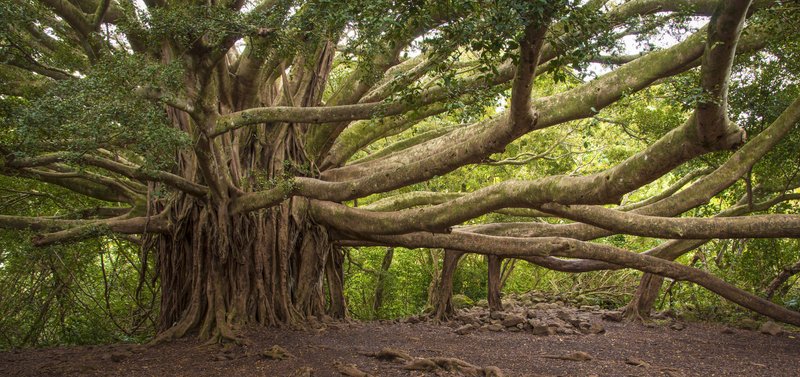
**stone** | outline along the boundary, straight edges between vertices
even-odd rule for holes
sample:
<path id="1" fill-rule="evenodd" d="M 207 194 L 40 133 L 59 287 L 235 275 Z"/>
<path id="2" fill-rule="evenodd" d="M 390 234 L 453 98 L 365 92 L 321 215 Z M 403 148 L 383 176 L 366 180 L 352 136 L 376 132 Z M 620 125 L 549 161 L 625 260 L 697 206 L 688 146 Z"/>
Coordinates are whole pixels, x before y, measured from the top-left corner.
<path id="1" fill-rule="evenodd" d="M 721 329 L 721 333 L 726 334 L 734 334 L 735 332 L 732 328 L 728 327 L 725 327 L 722 331 Z"/>
<path id="2" fill-rule="evenodd" d="M 556 314 L 556 317 L 566 322 L 570 322 L 574 320 L 574 316 L 570 313 L 564 310 L 558 310 Z"/>
<path id="3" fill-rule="evenodd" d="M 605 320 L 615 322 L 621 322 L 623 318 L 623 315 L 621 311 L 607 311 L 602 314 L 602 319 Z"/>
<path id="4" fill-rule="evenodd" d="M 651 366 L 652 365 L 638 358 L 634 357 L 626 357 L 625 362 L 626 364 L 643 367 L 644 368 L 650 368 Z"/>
<path id="5" fill-rule="evenodd" d="M 126 358 L 132 355 L 132 353 L 125 351 L 121 351 L 123 352 L 115 352 L 111 353 L 109 357 L 111 361 L 116 362 L 120 362 Z"/>
<path id="6" fill-rule="evenodd" d="M 480 319 L 475 315 L 467 314 L 458 314 L 455 319 L 459 322 L 461 322 L 465 324 L 475 324 L 480 323 Z"/>
<path id="7" fill-rule="evenodd" d="M 673 330 L 680 331 L 684 330 L 686 327 L 685 323 L 681 322 L 674 322 L 668 327 Z"/>
<path id="8" fill-rule="evenodd" d="M 571 353 L 560 355 L 542 355 L 542 357 L 554 359 L 568 360 L 573 361 L 590 361 L 594 358 L 589 354 L 585 352 L 581 351 L 577 351 Z"/>
<path id="9" fill-rule="evenodd" d="M 547 326 L 543 324 L 539 323 L 535 324 L 537 325 L 532 325 L 532 333 L 535 335 L 547 336 L 556 334 L 555 333 L 555 328 Z"/>
<path id="10" fill-rule="evenodd" d="M 501 320 L 503 319 L 505 315 L 503 312 L 499 311 L 492 311 L 489 317 L 494 320 Z"/>
<path id="11" fill-rule="evenodd" d="M 463 309 L 461 308 L 471 307 L 474 305 L 474 301 L 470 298 L 468 296 L 461 294 L 457 294 L 452 297 L 454 307 L 457 309 Z"/>
<path id="12" fill-rule="evenodd" d="M 514 314 L 509 314 L 507 315 L 506 315 L 501 324 L 506 327 L 513 327 L 526 321 L 524 317 Z"/>
<path id="13" fill-rule="evenodd" d="M 466 324 L 456 329 L 455 332 L 459 335 L 465 335 L 473 331 L 476 327 L 471 324 Z"/>
<path id="14" fill-rule="evenodd" d="M 483 368 L 483 375 L 486 377 L 503 377 L 505 376 L 501 370 L 497 367 L 493 366 L 488 366 Z"/>
<path id="15" fill-rule="evenodd" d="M 531 307 L 536 310 L 545 310 L 549 309 L 549 305 L 547 303 L 541 302 L 536 304 Z"/>
<path id="16" fill-rule="evenodd" d="M 769 322 L 765 322 L 760 328 L 759 331 L 762 333 L 774 336 L 781 334 L 784 331 L 782 327 L 776 323 L 772 321 L 767 321 Z"/>
<path id="17" fill-rule="evenodd" d="M 486 326 L 487 330 L 497 332 L 502 331 L 505 327 L 500 324 L 491 324 L 491 325 Z"/>
<path id="18" fill-rule="evenodd" d="M 596 311 L 600 310 L 600 306 L 598 305 L 582 305 L 584 306 L 580 306 L 579 310 L 584 311 Z"/>
<path id="19" fill-rule="evenodd" d="M 271 359 L 279 360 L 286 359 L 294 357 L 294 356 L 281 346 L 276 345 L 271 348 L 262 352 L 262 356 L 266 358 Z"/>
<path id="20" fill-rule="evenodd" d="M 754 330 L 759 328 L 758 323 L 754 320 L 750 318 L 742 318 L 738 323 L 738 327 L 743 329 L 750 330 Z"/>
<path id="21" fill-rule="evenodd" d="M 598 321 L 593 321 L 589 322 L 581 322 L 579 326 L 581 332 L 585 334 L 599 334 L 605 332 L 605 329 L 602 323 Z"/>

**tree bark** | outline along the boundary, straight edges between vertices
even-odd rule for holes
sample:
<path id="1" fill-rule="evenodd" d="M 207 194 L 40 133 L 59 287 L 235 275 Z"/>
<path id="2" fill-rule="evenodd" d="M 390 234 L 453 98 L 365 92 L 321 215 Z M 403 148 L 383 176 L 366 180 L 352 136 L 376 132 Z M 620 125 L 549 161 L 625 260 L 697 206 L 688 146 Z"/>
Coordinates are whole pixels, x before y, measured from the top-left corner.
<path id="1" fill-rule="evenodd" d="M 373 312 L 377 317 L 381 308 L 383 301 L 383 296 L 385 281 L 385 279 L 392 262 L 394 251 L 394 247 L 388 247 L 382 261 L 381 267 L 378 275 L 376 287 L 375 296 L 373 303 Z"/>
<path id="2" fill-rule="evenodd" d="M 800 273 L 800 262 L 790 266 L 785 266 L 781 272 L 776 278 L 771 281 L 766 290 L 766 298 L 771 299 L 777 289 L 784 283 L 792 276 L 796 274 Z"/>
<path id="3" fill-rule="evenodd" d="M 488 261 L 488 277 L 487 298 L 490 311 L 502 311 L 501 292 L 501 274 L 502 258 L 494 255 L 490 255 L 487 257 Z"/>
<path id="4" fill-rule="evenodd" d="M 635 320 L 641 320 L 649 316 L 660 291 L 664 278 L 661 276 L 649 273 L 643 273 L 638 287 L 632 299 L 623 309 L 623 315 L 627 318 Z"/>
<path id="5" fill-rule="evenodd" d="M 453 293 L 453 279 L 459 261 L 464 252 L 449 249 L 445 249 L 444 258 L 439 289 L 439 296 L 434 309 L 434 318 L 441 320 L 446 320 L 452 317 L 455 312 L 452 299 Z"/>
<path id="6" fill-rule="evenodd" d="M 307 317 L 328 314 L 338 317 L 345 316 L 341 274 L 341 253 L 329 243 L 326 230 L 297 213 L 292 213 L 298 199 L 291 200 L 277 208 L 229 219 L 220 219 L 212 207 L 191 198 L 183 198 L 183 202 L 172 215 L 175 231 L 156 239 L 157 267 L 161 281 L 161 307 L 158 339 L 182 336 L 189 331 L 198 329 L 202 338 L 236 340 L 235 328 L 245 324 L 276 325 L 300 325 Z M 323 284 L 326 273 L 330 289 L 330 306 L 326 305 Z M 219 225 L 219 221 L 231 221 L 225 225 Z"/>

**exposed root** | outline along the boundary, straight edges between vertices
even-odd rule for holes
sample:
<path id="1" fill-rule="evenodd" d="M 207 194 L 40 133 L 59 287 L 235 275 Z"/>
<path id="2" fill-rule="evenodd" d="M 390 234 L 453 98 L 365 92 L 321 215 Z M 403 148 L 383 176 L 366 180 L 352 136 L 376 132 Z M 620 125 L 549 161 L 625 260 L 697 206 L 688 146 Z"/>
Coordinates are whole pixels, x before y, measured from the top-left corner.
<path id="1" fill-rule="evenodd" d="M 484 367 L 480 367 L 456 358 L 444 357 L 418 358 L 414 358 L 402 351 L 385 348 L 378 352 L 365 353 L 365 355 L 388 361 L 398 362 L 407 361 L 402 369 L 411 370 L 428 371 L 437 372 L 444 371 L 457 374 L 462 376 L 477 377 L 483 376 L 488 377 L 503 377 L 504 375 L 500 369 L 494 366 Z"/>
<path id="2" fill-rule="evenodd" d="M 360 370 L 353 364 L 346 365 L 338 361 L 334 361 L 334 365 L 340 373 L 346 376 L 353 377 L 371 377 L 371 375 Z"/>
<path id="3" fill-rule="evenodd" d="M 396 362 L 410 361 L 414 359 L 408 354 L 402 351 L 389 348 L 384 348 L 377 352 L 368 352 L 363 354 L 366 356 L 374 357 L 380 360 Z"/>
<path id="4" fill-rule="evenodd" d="M 312 377 L 314 374 L 314 369 L 310 367 L 306 366 L 304 366 L 294 372 L 291 376 L 292 377 Z"/>
<path id="5" fill-rule="evenodd" d="M 561 355 L 540 355 L 540 357 L 554 359 L 566 360 L 575 361 L 590 361 L 594 359 L 592 356 L 585 352 L 579 351 Z"/>
<path id="6" fill-rule="evenodd" d="M 638 310 L 629 306 L 624 307 L 621 313 L 621 318 L 627 321 L 642 323 L 648 322 L 649 319 L 644 317 L 643 313 Z"/>
<path id="7" fill-rule="evenodd" d="M 294 355 L 290 353 L 284 348 L 277 345 L 275 345 L 269 349 L 262 352 L 261 355 L 269 359 L 281 360 L 290 358 L 294 358 Z"/>

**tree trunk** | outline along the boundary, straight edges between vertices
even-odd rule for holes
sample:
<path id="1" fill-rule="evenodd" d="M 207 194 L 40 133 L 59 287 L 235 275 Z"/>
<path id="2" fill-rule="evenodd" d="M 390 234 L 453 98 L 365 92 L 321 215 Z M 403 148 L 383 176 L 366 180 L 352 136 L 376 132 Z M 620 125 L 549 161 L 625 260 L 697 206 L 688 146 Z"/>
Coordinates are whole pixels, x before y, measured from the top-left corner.
<path id="1" fill-rule="evenodd" d="M 501 274 L 502 258 L 494 255 L 488 255 L 488 277 L 487 298 L 490 311 L 502 311 L 501 292 Z"/>
<path id="2" fill-rule="evenodd" d="M 643 273 L 638 288 L 630 302 L 623 308 L 623 315 L 630 319 L 641 320 L 649 316 L 660 291 L 664 279 L 663 276 L 647 273 Z"/>
<path id="3" fill-rule="evenodd" d="M 453 295 L 453 279 L 459 260 L 464 253 L 460 251 L 446 249 L 444 253 L 444 258 L 439 289 L 439 293 L 434 310 L 434 318 L 441 320 L 446 320 L 452 317 L 455 313 L 452 297 Z"/>
<path id="4" fill-rule="evenodd" d="M 191 330 L 198 329 L 201 338 L 236 340 L 233 329 L 244 324 L 277 325 L 297 325 L 310 316 L 318 316 L 327 312 L 338 317 L 344 317 L 341 271 L 341 253 L 329 243 L 326 229 L 310 221 L 302 212 L 301 199 L 292 199 L 278 207 L 247 215 L 221 218 L 218 211 L 192 198 L 183 198 L 172 214 L 175 230 L 171 235 L 158 237 L 156 246 L 157 266 L 161 283 L 161 307 L 159 325 L 160 338 L 179 337 Z M 326 271 L 330 289 L 331 305 L 328 311 L 323 290 Z"/>
<path id="5" fill-rule="evenodd" d="M 373 312 L 377 318 L 382 305 L 383 299 L 383 294 L 386 274 L 387 274 L 392 262 L 394 251 L 394 247 L 388 247 L 382 261 L 381 267 L 378 274 L 375 295 L 373 303 Z"/>

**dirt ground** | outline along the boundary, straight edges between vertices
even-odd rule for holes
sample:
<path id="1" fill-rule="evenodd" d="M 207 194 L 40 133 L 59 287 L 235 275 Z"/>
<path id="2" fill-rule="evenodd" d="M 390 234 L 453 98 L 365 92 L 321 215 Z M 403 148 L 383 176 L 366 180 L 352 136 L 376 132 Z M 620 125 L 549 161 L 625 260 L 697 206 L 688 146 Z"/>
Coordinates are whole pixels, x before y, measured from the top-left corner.
<path id="1" fill-rule="evenodd" d="M 800 333 L 788 331 L 775 335 L 711 324 L 666 320 L 648 324 L 604 320 L 600 313 L 587 313 L 601 322 L 602 332 L 595 334 L 580 333 L 541 335 L 511 328 L 493 329 L 477 326 L 470 331 L 455 331 L 464 324 L 457 322 L 437 324 L 430 321 L 336 322 L 317 330 L 251 329 L 244 331 L 248 345 L 206 345 L 192 336 L 152 347 L 130 345 L 79 346 L 0 351 L 0 376 L 75 376 L 79 375 L 154 376 L 365 376 L 428 376 L 494 375 L 515 376 L 800 376 Z M 377 352 L 386 348 L 409 359 L 390 360 L 377 357 Z M 450 360 L 450 370 L 435 367 L 443 360 Z M 273 349 L 272 358 L 264 355 Z M 280 356 L 281 350 L 289 355 Z"/>

